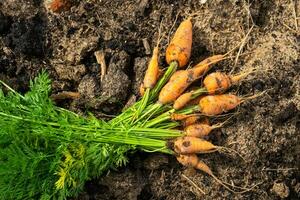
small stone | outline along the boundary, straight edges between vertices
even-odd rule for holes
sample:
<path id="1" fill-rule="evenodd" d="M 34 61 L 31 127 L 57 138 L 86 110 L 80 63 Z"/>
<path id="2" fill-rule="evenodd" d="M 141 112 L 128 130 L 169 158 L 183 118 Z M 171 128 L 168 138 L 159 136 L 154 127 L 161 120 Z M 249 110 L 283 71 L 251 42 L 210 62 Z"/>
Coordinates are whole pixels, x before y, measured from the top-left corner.
<path id="1" fill-rule="evenodd" d="M 274 183 L 273 187 L 272 187 L 271 191 L 278 195 L 281 198 L 287 198 L 289 195 L 290 191 L 288 187 L 287 187 L 285 183 L 281 182 L 282 183 Z"/>

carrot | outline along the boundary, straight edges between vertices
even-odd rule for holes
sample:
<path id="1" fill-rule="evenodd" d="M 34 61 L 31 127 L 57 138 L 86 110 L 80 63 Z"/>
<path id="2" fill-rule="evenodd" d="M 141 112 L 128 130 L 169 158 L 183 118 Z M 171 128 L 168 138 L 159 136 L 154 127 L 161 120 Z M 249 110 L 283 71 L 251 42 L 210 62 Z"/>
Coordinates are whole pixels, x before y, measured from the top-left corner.
<path id="1" fill-rule="evenodd" d="M 155 85 L 158 79 L 160 74 L 159 59 L 159 48 L 158 48 L 161 38 L 161 28 L 162 24 L 161 22 L 159 29 L 158 38 L 157 43 L 153 50 L 152 56 L 148 65 L 148 66 L 144 79 L 143 83 L 145 88 L 149 88 L 152 89 Z"/>
<path id="2" fill-rule="evenodd" d="M 196 169 L 200 170 L 210 175 L 212 174 L 212 172 L 210 168 L 203 162 L 198 158 L 196 154 L 190 154 L 186 155 L 179 155 L 176 157 L 179 163 L 180 163 L 185 166 L 192 167 Z"/>
<path id="3" fill-rule="evenodd" d="M 224 58 L 219 55 L 220 56 L 213 56 L 209 58 L 204 62 L 205 61 L 200 62 L 203 64 L 199 64 L 194 67 L 190 69 L 184 70 L 179 73 L 176 73 L 171 77 L 169 82 L 164 86 L 160 92 L 158 101 L 162 104 L 165 104 L 173 102 L 182 94 L 191 83 L 200 78 L 205 73 L 210 69 L 211 64 L 218 62 Z M 209 60 L 210 62 L 206 61 Z"/>
<path id="4" fill-rule="evenodd" d="M 71 6 L 71 2 L 68 0 L 51 0 L 47 2 L 46 1 L 47 6 L 51 11 L 56 12 L 61 12 L 61 11 L 69 9 Z"/>
<path id="5" fill-rule="evenodd" d="M 197 115 L 192 115 L 187 118 L 182 120 L 183 127 L 186 127 L 193 124 L 199 123 L 203 124 L 210 125 L 209 120 L 207 117 L 203 118 L 203 116 Z"/>
<path id="6" fill-rule="evenodd" d="M 170 119 L 171 117 L 171 120 L 177 121 L 186 119 L 190 117 L 191 115 L 182 114 L 178 113 L 172 113 Z"/>
<path id="7" fill-rule="evenodd" d="M 209 94 L 222 93 L 225 91 L 234 84 L 238 83 L 238 82 L 249 74 L 253 72 L 253 70 L 250 70 L 250 71 L 233 76 L 220 72 L 215 72 L 210 74 L 206 76 L 203 82 L 205 88 Z"/>
<path id="8" fill-rule="evenodd" d="M 206 173 L 212 177 L 214 179 L 221 185 L 230 191 L 234 193 L 243 193 L 247 192 L 251 190 L 251 188 L 246 188 L 235 186 L 233 185 L 222 181 L 215 176 L 209 166 L 199 159 L 196 154 L 189 154 L 187 155 L 180 155 L 176 156 L 178 162 L 182 164 L 183 166 L 192 167 L 198 170 L 200 170 Z M 235 188 L 237 188 L 241 191 L 236 191 L 230 188 L 230 187 Z"/>
<path id="9" fill-rule="evenodd" d="M 183 94 L 176 99 L 173 105 L 173 108 L 176 110 L 183 108 L 184 106 L 185 105 L 191 100 L 193 92 L 192 94 L 192 90 L 191 92 L 188 92 Z"/>
<path id="10" fill-rule="evenodd" d="M 143 83 L 145 88 L 150 88 L 150 89 L 154 87 L 157 81 L 158 76 L 159 72 L 158 57 L 158 53 L 159 53 L 157 45 L 153 50 L 153 53 L 150 61 L 148 65 L 148 68 L 145 75 Z"/>
<path id="11" fill-rule="evenodd" d="M 216 146 L 211 143 L 211 142 L 198 138 L 194 137 L 185 136 L 183 137 L 179 137 L 175 139 L 174 144 L 174 151 L 179 154 L 183 154 L 202 153 L 208 153 L 216 151 L 223 147 Z"/>
<path id="12" fill-rule="evenodd" d="M 193 124 L 197 123 L 201 117 L 197 115 L 193 116 L 191 116 L 187 118 L 182 120 L 182 123 L 184 127 L 186 127 Z"/>
<path id="13" fill-rule="evenodd" d="M 171 76 L 169 80 L 170 82 L 174 80 L 179 76 L 181 76 L 179 75 L 185 73 L 185 70 L 179 70 L 177 71 Z"/>
<path id="14" fill-rule="evenodd" d="M 235 95 L 229 94 L 225 94 L 221 95 L 209 95 L 202 98 L 199 102 L 199 109 L 203 114 L 208 115 L 214 116 L 230 110 L 235 108 L 236 107 L 242 102 L 242 98 L 239 97 Z"/>
<path id="15" fill-rule="evenodd" d="M 239 105 L 247 100 L 253 99 L 264 94 L 266 91 L 251 96 L 245 97 L 241 97 L 231 94 L 213 95 L 209 95 L 202 98 L 199 102 L 199 110 L 202 114 L 207 115 L 213 116 L 226 112 L 235 108 Z"/>
<path id="16" fill-rule="evenodd" d="M 192 40 L 192 27 L 191 18 L 189 18 L 181 22 L 181 23 L 177 29 L 170 43 L 167 48 L 166 53 L 166 60 L 168 64 L 169 64 L 174 61 L 178 62 L 179 67 L 181 67 L 185 66 L 188 62 L 191 54 Z"/>
<path id="17" fill-rule="evenodd" d="M 193 124 L 186 127 L 184 131 L 186 136 L 197 137 L 203 137 L 209 135 L 210 132 L 215 129 L 222 127 L 223 123 L 217 124 L 212 126 L 207 124 L 201 123 L 195 123 L 197 124 Z"/>

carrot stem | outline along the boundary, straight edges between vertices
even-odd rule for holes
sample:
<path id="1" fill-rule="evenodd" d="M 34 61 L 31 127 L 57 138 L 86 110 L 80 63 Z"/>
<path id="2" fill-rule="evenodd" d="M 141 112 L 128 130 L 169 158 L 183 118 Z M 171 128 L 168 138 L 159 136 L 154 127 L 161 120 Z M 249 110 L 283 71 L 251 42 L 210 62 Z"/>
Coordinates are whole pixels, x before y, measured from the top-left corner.
<path id="1" fill-rule="evenodd" d="M 150 97 L 149 100 L 152 101 L 156 99 L 159 93 L 162 88 L 167 82 L 175 71 L 177 70 L 178 64 L 176 61 L 173 61 L 173 63 L 172 61 L 163 76 L 158 82 L 155 86 L 151 91 L 150 93 Z"/>
<path id="2" fill-rule="evenodd" d="M 207 92 L 206 88 L 202 87 L 204 88 L 200 88 L 192 92 L 191 100 L 192 100 L 201 95 L 207 93 Z"/>

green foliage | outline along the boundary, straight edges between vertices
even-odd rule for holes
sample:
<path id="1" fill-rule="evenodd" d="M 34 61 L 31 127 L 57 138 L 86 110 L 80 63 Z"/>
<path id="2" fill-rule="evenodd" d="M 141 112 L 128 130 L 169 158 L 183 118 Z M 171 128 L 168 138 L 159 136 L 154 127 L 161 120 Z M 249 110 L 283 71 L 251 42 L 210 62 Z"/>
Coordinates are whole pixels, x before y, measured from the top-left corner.
<path id="1" fill-rule="evenodd" d="M 127 163 L 126 153 L 138 149 L 149 151 L 171 152 L 165 147 L 165 139 L 181 135 L 180 131 L 155 128 L 143 128 L 146 124 L 138 122 L 135 126 L 129 125 L 125 119 L 130 119 L 135 111 L 125 111 L 118 119 L 118 123 L 100 121 L 92 116 L 86 118 L 64 109 L 55 106 L 49 97 L 50 91 L 50 80 L 47 73 L 43 72 L 30 83 L 30 91 L 23 96 L 16 92 L 0 81 L 10 92 L 5 93 L 0 88 L 0 199 L 63 199 L 78 194 L 82 189 L 86 181 L 92 178 L 97 177 L 110 168 L 116 168 Z"/>

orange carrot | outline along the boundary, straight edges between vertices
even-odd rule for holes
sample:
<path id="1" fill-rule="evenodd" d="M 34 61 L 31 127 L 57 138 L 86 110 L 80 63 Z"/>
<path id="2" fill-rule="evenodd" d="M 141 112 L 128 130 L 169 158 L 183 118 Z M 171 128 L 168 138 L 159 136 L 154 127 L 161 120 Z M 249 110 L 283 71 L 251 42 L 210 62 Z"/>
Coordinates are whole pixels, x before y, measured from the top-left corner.
<path id="1" fill-rule="evenodd" d="M 185 66 L 188 62 L 191 54 L 192 40 L 192 27 L 191 18 L 189 18 L 181 22 L 181 23 L 177 29 L 170 43 L 167 48 L 166 53 L 166 60 L 169 65 L 172 61 L 174 61 L 178 62 L 179 67 L 181 67 Z"/>
<path id="2" fill-rule="evenodd" d="M 148 68 L 145 75 L 143 83 L 145 88 L 150 88 L 150 89 L 154 87 L 157 81 L 157 79 L 159 75 L 158 55 L 159 51 L 157 46 L 153 49 L 153 53 L 150 61 L 148 65 Z"/>
<path id="3" fill-rule="evenodd" d="M 183 137 L 179 137 L 175 139 L 174 144 L 174 151 L 179 154 L 183 154 L 202 153 L 207 153 L 217 151 L 220 147 L 213 145 L 212 143 L 202 139 L 194 137 L 185 136 Z"/>
<path id="4" fill-rule="evenodd" d="M 183 127 L 186 127 L 193 124 L 197 123 L 201 117 L 196 115 L 195 116 L 191 116 L 187 118 L 182 120 Z"/>
<path id="5" fill-rule="evenodd" d="M 222 127 L 223 124 L 210 125 L 202 123 L 198 123 L 190 125 L 185 128 L 185 134 L 186 136 L 197 137 L 203 137 L 209 135 L 212 130 Z"/>
<path id="6" fill-rule="evenodd" d="M 172 147 L 174 151 L 178 154 L 184 154 L 205 153 L 209 153 L 217 151 L 225 153 L 225 152 L 230 154 L 233 153 L 240 156 L 242 158 L 243 158 L 238 152 L 233 149 L 225 147 L 217 146 L 208 141 L 205 140 L 200 138 L 188 136 L 181 136 L 183 137 L 179 137 L 168 143 L 168 146 Z"/>
<path id="7" fill-rule="evenodd" d="M 235 108 L 236 107 L 241 103 L 243 102 L 243 99 L 235 95 L 229 94 L 224 94 L 222 95 L 209 95 L 202 98 L 199 102 L 199 109 L 203 114 L 213 116 L 223 113 Z"/>
<path id="8" fill-rule="evenodd" d="M 171 120 L 177 121 L 186 119 L 190 117 L 191 115 L 182 114 L 178 113 L 172 113 L 170 119 L 171 117 Z"/>
<path id="9" fill-rule="evenodd" d="M 185 73 L 185 70 L 179 70 L 177 71 L 170 77 L 169 82 L 174 80 L 179 76 L 181 75 L 179 74 Z"/>
<path id="10" fill-rule="evenodd" d="M 61 12 L 61 11 L 69 9 L 71 6 L 71 2 L 68 0 L 51 0 L 47 2 L 46 3 L 47 6 L 51 11 L 56 12 Z"/>
<path id="11" fill-rule="evenodd" d="M 153 50 L 152 56 L 148 65 L 148 66 L 144 79 L 143 83 L 145 88 L 149 88 L 152 89 L 155 85 L 161 73 L 159 65 L 159 46 L 158 48 L 161 38 L 161 31 L 162 21 L 159 28 L 158 38 L 157 43 Z"/>
<path id="12" fill-rule="evenodd" d="M 188 92 L 186 93 L 185 93 L 178 97 L 175 101 L 173 105 L 173 108 L 176 110 L 183 108 L 187 103 L 191 100 L 193 92 L 192 94 L 192 92 Z"/>
<path id="13" fill-rule="evenodd" d="M 178 162 L 185 166 L 192 167 L 196 169 L 200 170 L 210 175 L 212 174 L 212 172 L 208 166 L 198 158 L 196 154 L 190 154 L 186 155 L 178 155 L 177 158 Z"/>
<path id="14" fill-rule="evenodd" d="M 203 82 L 204 86 L 209 94 L 222 93 L 225 91 L 234 84 L 235 84 L 245 77 L 249 74 L 253 72 L 253 70 L 250 70 L 250 71 L 233 76 L 220 72 L 215 72 L 210 74 L 206 76 Z"/>

